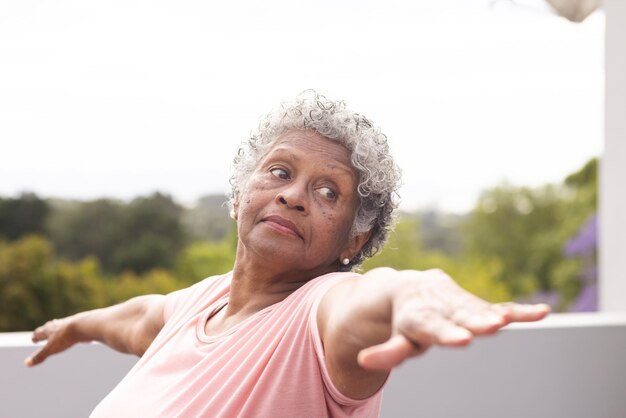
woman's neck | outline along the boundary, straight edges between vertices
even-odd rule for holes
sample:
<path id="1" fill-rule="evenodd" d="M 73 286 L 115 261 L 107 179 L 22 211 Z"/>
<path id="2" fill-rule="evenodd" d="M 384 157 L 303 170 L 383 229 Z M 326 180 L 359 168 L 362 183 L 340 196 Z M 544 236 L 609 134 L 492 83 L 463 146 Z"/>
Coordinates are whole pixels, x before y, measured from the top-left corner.
<path id="1" fill-rule="evenodd" d="M 277 263 L 265 259 L 246 250 L 240 242 L 237 249 L 237 255 L 234 266 L 228 305 L 225 313 L 226 317 L 237 315 L 248 316 L 265 308 L 281 301 L 313 278 L 333 271 L 331 266 L 317 268 L 313 270 L 301 270 L 285 267 Z"/>

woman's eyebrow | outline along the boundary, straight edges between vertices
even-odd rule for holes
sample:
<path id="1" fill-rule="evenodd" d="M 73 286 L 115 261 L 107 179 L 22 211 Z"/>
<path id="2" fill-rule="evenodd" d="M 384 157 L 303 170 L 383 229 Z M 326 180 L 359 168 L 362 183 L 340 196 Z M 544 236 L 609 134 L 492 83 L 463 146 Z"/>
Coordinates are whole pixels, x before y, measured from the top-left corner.
<path id="1" fill-rule="evenodd" d="M 336 164 L 330 163 L 324 166 L 332 171 L 337 170 L 343 171 L 353 177 L 355 176 L 354 170 L 352 168 L 347 166 L 343 164 Z"/>
<path id="2" fill-rule="evenodd" d="M 292 160 L 299 161 L 300 157 L 296 154 L 294 153 L 290 150 L 284 148 L 278 147 L 279 148 L 275 148 L 269 156 L 271 158 L 275 157 L 277 154 L 282 157 L 284 154 L 291 158 Z"/>

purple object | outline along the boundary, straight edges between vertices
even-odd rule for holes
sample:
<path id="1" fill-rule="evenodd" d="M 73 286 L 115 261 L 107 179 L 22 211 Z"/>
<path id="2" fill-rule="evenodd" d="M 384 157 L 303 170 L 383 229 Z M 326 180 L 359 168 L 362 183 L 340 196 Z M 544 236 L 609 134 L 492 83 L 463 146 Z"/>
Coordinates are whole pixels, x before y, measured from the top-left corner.
<path id="1" fill-rule="evenodd" d="M 598 234 L 598 221 L 597 214 L 593 214 L 574 237 L 568 241 L 565 247 L 565 253 L 567 257 L 578 257 L 582 258 L 584 266 L 580 274 L 580 279 L 583 285 L 583 289 L 573 303 L 569 306 L 568 311 L 573 312 L 588 312 L 597 311 L 598 291 L 597 286 L 598 276 L 597 259 L 596 261 Z"/>
<path id="2" fill-rule="evenodd" d="M 597 215 L 593 214 L 574 237 L 567 242 L 565 249 L 565 253 L 568 257 L 593 255 L 597 247 L 597 236 L 598 222 Z"/>
<path id="3" fill-rule="evenodd" d="M 568 309 L 568 311 L 573 312 L 592 312 L 597 311 L 597 305 L 598 295 L 597 284 L 594 283 L 586 285 L 578 296 L 576 300 L 572 303 Z"/>

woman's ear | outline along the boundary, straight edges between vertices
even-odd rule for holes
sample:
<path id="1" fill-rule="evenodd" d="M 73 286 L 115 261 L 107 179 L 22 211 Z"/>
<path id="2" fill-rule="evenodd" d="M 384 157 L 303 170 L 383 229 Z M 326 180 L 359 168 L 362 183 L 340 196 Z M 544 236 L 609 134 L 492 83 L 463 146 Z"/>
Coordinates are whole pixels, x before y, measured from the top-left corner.
<path id="1" fill-rule="evenodd" d="M 236 222 L 238 219 L 238 218 L 239 199 L 237 194 L 233 199 L 231 211 L 229 213 L 230 217 Z"/>
<path id="2" fill-rule="evenodd" d="M 342 259 L 347 258 L 351 259 L 360 252 L 363 246 L 367 243 L 371 236 L 372 232 L 373 231 L 369 230 L 361 234 L 356 235 L 355 237 L 351 239 L 347 248 L 342 254 Z"/>

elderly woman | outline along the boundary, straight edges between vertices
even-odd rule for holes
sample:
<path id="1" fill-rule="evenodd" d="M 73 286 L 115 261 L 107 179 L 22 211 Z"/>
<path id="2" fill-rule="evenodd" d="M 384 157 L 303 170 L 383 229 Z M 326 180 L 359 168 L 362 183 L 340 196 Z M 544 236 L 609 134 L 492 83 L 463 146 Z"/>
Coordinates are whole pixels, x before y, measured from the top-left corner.
<path id="1" fill-rule="evenodd" d="M 52 321 L 37 329 L 32 340 L 48 342 L 25 363 L 32 366 L 78 342 L 99 340 L 117 350 L 142 356 L 129 373 L 92 413 L 93 417 L 151 416 L 212 417 L 348 417 L 373 417 L 379 414 L 382 388 L 392 368 L 408 358 L 424 352 L 432 345 L 463 346 L 475 336 L 490 334 L 512 321 L 535 321 L 548 314 L 546 305 L 490 304 L 464 291 L 442 271 L 397 271 L 387 267 L 360 274 L 350 272 L 383 245 L 391 226 L 400 173 L 389 153 L 386 138 L 368 119 L 347 109 L 343 102 L 333 102 L 313 92 L 305 92 L 292 103 L 285 104 L 261 122 L 259 130 L 240 148 L 236 157 L 230 197 L 231 215 L 237 223 L 239 240 L 233 270 L 170 294 L 137 297 L 119 305 Z"/>

